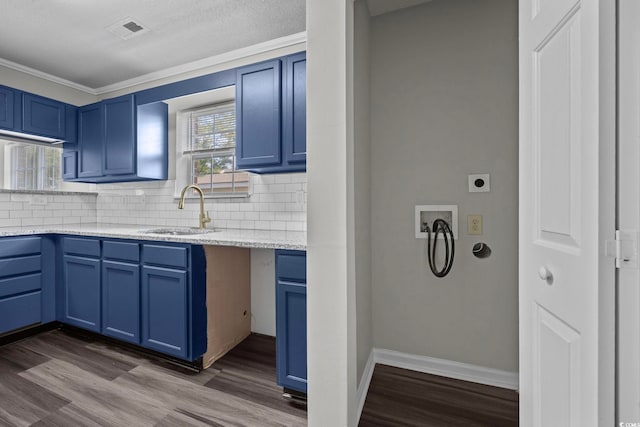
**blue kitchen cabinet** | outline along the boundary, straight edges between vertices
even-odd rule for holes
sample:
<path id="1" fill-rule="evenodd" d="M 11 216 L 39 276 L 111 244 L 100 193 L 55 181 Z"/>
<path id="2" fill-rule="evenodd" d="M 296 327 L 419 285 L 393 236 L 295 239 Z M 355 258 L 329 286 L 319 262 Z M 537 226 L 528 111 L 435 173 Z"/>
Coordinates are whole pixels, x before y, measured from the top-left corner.
<path id="1" fill-rule="evenodd" d="M 95 103 L 79 108 L 78 113 L 78 125 L 77 178 L 93 178 L 102 176 L 102 163 L 104 142 L 103 123 L 103 111 L 101 103 Z"/>
<path id="2" fill-rule="evenodd" d="M 276 250 L 276 359 L 277 381 L 280 386 L 305 393 L 307 392 L 307 342 L 306 319 L 306 251 Z"/>
<path id="3" fill-rule="evenodd" d="M 70 237 L 62 237 L 63 258 L 62 309 L 63 314 L 61 320 L 65 323 L 95 332 L 101 332 L 101 256 L 100 240 Z"/>
<path id="4" fill-rule="evenodd" d="M 0 239 L 0 335 L 47 321 L 53 320 L 50 316 L 48 308 L 43 306 L 42 302 L 44 290 L 43 285 L 43 276 L 47 271 L 43 257 L 42 237 L 17 237 Z M 47 290 L 47 297 L 51 296 Z"/>
<path id="5" fill-rule="evenodd" d="M 109 241 L 103 241 L 102 282 L 102 334 L 140 345 L 140 274 L 139 255 L 140 249 L 139 244 L 132 242 Z"/>
<path id="6" fill-rule="evenodd" d="M 251 65 L 237 69 L 236 90 L 236 157 L 238 169 L 253 170 L 264 167 L 280 165 L 282 157 L 281 148 L 281 62 L 280 59 Z"/>
<path id="7" fill-rule="evenodd" d="M 142 346 L 184 359 L 188 358 L 188 294 L 187 271 L 144 265 L 142 271 Z"/>
<path id="8" fill-rule="evenodd" d="M 305 170 L 306 166 L 306 53 L 303 52 L 298 54 L 287 56 L 284 61 L 284 91 L 283 102 L 284 106 L 283 119 L 283 146 L 286 166 L 288 171 Z"/>
<path id="9" fill-rule="evenodd" d="M 14 89 L 4 86 L 0 86 L 0 128 L 14 131 L 16 127 L 15 118 L 15 111 L 16 109 L 15 105 L 18 97 Z"/>
<path id="10" fill-rule="evenodd" d="M 136 171 L 134 161 L 135 157 L 136 141 L 135 127 L 136 119 L 136 111 L 134 99 L 134 95 L 127 95 L 107 100 L 103 102 L 104 116 L 104 151 L 103 168 L 102 170 L 104 175 L 121 175 L 132 174 Z"/>
<path id="11" fill-rule="evenodd" d="M 65 145 L 65 153 L 77 152 L 78 171 L 75 179 L 72 173 L 63 179 L 80 182 L 101 183 L 167 179 L 168 175 L 168 105 L 160 102 L 150 104 L 136 105 L 134 94 L 106 100 L 80 108 L 78 114 L 78 143 Z"/>
<path id="12" fill-rule="evenodd" d="M 67 127 L 67 104 L 51 99 L 28 93 L 22 93 L 22 131 L 26 133 L 61 140 L 65 140 L 67 137 L 66 125 Z"/>
<path id="13" fill-rule="evenodd" d="M 77 178 L 77 151 L 65 148 L 62 155 L 62 172 L 61 170 L 63 180 L 72 180 Z"/>
<path id="14" fill-rule="evenodd" d="M 274 173 L 306 171 L 306 53 L 303 52 L 274 60 L 242 67 L 236 70 L 236 150 L 237 168 L 258 173 Z"/>

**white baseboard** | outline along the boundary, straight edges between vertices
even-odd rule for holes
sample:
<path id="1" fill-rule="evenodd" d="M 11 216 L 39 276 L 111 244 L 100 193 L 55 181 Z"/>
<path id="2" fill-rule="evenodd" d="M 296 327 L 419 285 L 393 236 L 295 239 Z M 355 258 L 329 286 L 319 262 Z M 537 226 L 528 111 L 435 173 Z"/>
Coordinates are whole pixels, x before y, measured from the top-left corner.
<path id="1" fill-rule="evenodd" d="M 400 368 L 442 376 L 472 382 L 509 389 L 518 390 L 519 381 L 517 372 L 512 372 L 483 367 L 475 365 L 441 359 L 404 353 L 391 350 L 381 349 L 373 348 L 374 362 Z"/>
<path id="2" fill-rule="evenodd" d="M 451 378 L 503 388 L 518 390 L 519 384 L 518 373 L 483 367 L 475 365 L 418 355 L 409 354 L 391 350 L 372 348 L 357 390 L 357 424 L 360 419 L 376 364 L 381 364 Z"/>
<path id="3" fill-rule="evenodd" d="M 374 354 L 375 349 L 372 349 L 364 369 L 364 371 L 359 383 L 357 391 L 357 402 L 358 406 L 357 411 L 357 420 L 359 424 L 359 422 L 366 399 L 368 391 L 375 367 Z"/>

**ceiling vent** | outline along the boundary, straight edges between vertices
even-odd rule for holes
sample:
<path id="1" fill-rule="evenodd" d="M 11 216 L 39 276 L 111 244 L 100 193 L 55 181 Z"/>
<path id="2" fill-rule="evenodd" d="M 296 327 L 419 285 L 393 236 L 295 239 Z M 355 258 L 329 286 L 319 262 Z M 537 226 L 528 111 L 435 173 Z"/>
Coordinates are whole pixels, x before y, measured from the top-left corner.
<path id="1" fill-rule="evenodd" d="M 132 18 L 128 17 L 122 19 L 106 28 L 108 31 L 124 40 L 143 34 L 149 31 L 140 21 Z"/>

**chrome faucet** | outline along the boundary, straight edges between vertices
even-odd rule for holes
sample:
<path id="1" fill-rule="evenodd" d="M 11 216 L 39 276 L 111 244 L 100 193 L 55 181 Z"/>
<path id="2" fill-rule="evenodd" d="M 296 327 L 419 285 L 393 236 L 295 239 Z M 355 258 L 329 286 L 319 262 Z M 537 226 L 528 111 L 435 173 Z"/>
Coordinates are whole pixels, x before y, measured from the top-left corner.
<path id="1" fill-rule="evenodd" d="M 193 184 L 185 187 L 184 188 L 181 193 L 180 200 L 178 205 L 178 209 L 184 209 L 184 204 L 186 191 L 190 188 L 194 189 L 199 193 L 200 199 L 200 209 L 199 224 L 199 228 L 202 229 L 206 228 L 207 223 L 211 222 L 208 211 L 205 216 L 204 203 L 204 194 L 202 190 L 199 186 Z"/>

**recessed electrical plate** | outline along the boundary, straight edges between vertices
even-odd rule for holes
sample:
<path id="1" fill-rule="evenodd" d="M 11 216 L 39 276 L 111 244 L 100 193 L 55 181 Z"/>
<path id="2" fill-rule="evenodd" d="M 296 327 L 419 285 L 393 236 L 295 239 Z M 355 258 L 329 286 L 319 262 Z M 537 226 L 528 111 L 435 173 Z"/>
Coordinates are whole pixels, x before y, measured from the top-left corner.
<path id="1" fill-rule="evenodd" d="M 468 182 L 469 192 L 490 192 L 490 174 L 469 174 L 468 177 Z"/>
<path id="2" fill-rule="evenodd" d="M 454 235 L 454 239 L 458 239 L 458 209 L 457 205 L 415 205 L 415 237 L 421 239 L 426 239 L 428 236 L 427 227 L 432 230 L 432 224 L 437 219 L 443 219 L 449 224 Z M 439 234 L 438 238 L 443 240 L 442 234 Z"/>

